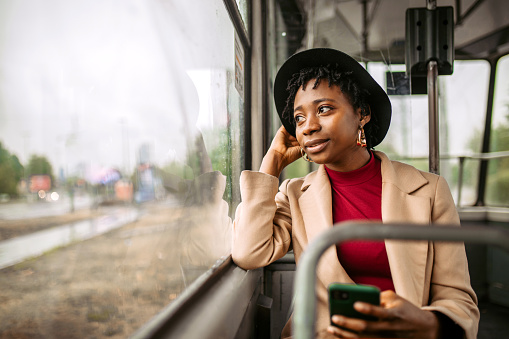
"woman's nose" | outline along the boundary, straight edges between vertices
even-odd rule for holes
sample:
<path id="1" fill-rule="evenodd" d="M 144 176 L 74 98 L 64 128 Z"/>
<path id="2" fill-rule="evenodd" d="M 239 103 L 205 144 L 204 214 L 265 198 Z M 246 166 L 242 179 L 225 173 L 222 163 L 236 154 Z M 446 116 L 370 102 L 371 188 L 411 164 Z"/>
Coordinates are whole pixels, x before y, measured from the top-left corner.
<path id="1" fill-rule="evenodd" d="M 320 121 L 319 123 L 319 118 L 315 115 L 310 115 L 306 121 L 303 130 L 304 135 L 309 135 L 320 130 L 321 128 Z"/>

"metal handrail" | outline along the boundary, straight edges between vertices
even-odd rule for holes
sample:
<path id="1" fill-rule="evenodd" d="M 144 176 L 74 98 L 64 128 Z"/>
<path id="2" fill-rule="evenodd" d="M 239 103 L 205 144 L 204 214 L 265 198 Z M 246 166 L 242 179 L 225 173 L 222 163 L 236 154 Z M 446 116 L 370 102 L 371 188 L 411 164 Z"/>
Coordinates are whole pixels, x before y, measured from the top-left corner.
<path id="1" fill-rule="evenodd" d="M 458 189 L 456 203 L 457 207 L 459 207 L 461 203 L 464 170 L 465 160 L 476 160 L 485 161 L 489 160 L 500 159 L 509 157 L 509 151 L 500 151 L 498 152 L 482 153 L 478 153 L 467 155 L 440 155 L 440 160 L 447 160 L 458 159 L 459 163 L 458 174 Z M 402 158 L 395 158 L 395 160 L 403 161 L 414 160 L 429 160 L 429 157 L 404 157 Z"/>
<path id="2" fill-rule="evenodd" d="M 442 154 L 440 155 L 440 159 L 443 160 L 457 159 L 462 158 L 476 160 L 488 160 L 504 158 L 509 157 L 509 151 L 498 151 L 500 152 L 480 153 L 474 153 L 466 155 Z M 430 159 L 426 156 L 406 157 L 394 157 L 393 155 L 394 160 L 398 160 L 400 161 L 407 160 L 405 161 L 412 160 L 426 160 Z"/>
<path id="3" fill-rule="evenodd" d="M 461 227 L 451 225 L 431 226 L 410 226 L 406 224 L 392 224 L 345 222 L 324 232 L 311 242 L 302 255 L 297 266 L 295 282 L 295 309 L 293 321 L 295 339 L 308 339 L 314 337 L 314 327 L 316 315 L 316 297 L 315 293 L 316 275 L 316 268 L 321 255 L 332 245 L 342 241 L 354 239 L 388 239 L 411 240 L 452 241 L 457 241 L 469 243 L 479 243 L 498 246 L 509 252 L 509 231 L 500 228 L 475 226 Z"/>

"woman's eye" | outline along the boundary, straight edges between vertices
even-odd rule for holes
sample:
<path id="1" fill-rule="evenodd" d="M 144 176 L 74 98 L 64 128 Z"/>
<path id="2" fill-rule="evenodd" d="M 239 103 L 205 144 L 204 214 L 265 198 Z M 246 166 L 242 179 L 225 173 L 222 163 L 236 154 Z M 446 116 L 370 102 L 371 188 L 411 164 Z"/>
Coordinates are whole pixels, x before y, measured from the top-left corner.
<path id="1" fill-rule="evenodd" d="M 318 113 L 320 114 L 325 113 L 331 110 L 332 108 L 328 106 L 323 106 L 319 107 Z"/>
<path id="2" fill-rule="evenodd" d="M 296 123 L 299 123 L 303 121 L 304 119 L 304 117 L 300 115 L 298 115 L 294 117 Z"/>

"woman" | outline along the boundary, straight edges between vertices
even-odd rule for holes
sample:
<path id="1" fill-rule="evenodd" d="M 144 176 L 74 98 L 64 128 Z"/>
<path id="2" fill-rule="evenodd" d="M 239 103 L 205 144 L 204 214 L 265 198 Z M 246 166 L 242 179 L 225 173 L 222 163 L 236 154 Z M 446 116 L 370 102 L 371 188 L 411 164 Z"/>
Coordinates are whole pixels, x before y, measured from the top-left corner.
<path id="1" fill-rule="evenodd" d="M 386 154 L 370 150 L 384 139 L 390 124 L 391 106 L 386 94 L 363 67 L 345 53 L 330 49 L 312 49 L 297 54 L 288 59 L 278 72 L 274 86 L 276 107 L 283 123 L 262 162 L 259 172 L 244 171 L 241 176 L 242 205 L 238 208 L 234 224 L 233 259 L 241 268 L 252 269 L 268 265 L 293 249 L 297 264 L 304 249 L 317 235 L 338 222 L 349 220 L 378 220 L 387 223 L 402 222 L 416 224 L 459 224 L 459 218 L 447 184 L 443 178 L 388 159 Z M 476 296 L 470 285 L 464 245 L 438 242 L 407 242 L 387 240 L 383 242 L 356 241 L 329 248 L 323 256 L 317 268 L 318 313 L 316 326 L 319 337 L 338 337 L 475 338 L 479 319 Z M 380 307 L 358 302 L 354 305 L 359 312 L 376 316 L 379 321 L 367 321 L 337 316 L 331 319 L 328 312 L 327 287 L 332 282 L 372 284 L 382 288 Z M 301 156 L 320 165 L 319 169 L 303 178 L 285 180 L 278 190 L 278 177 L 286 166 Z M 283 331 L 282 338 L 290 335 L 290 321 Z"/>

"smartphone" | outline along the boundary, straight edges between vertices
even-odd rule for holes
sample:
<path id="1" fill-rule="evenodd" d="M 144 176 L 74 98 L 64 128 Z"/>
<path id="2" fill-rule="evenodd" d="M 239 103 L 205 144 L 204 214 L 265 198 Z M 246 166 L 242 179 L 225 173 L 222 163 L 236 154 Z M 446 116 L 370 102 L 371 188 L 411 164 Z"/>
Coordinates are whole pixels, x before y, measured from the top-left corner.
<path id="1" fill-rule="evenodd" d="M 329 294 L 329 300 L 330 316 L 337 314 L 352 318 L 355 318 L 369 320 L 377 320 L 377 318 L 357 312 L 353 307 L 353 304 L 357 301 L 361 301 L 373 304 L 378 306 L 380 303 L 380 290 L 378 287 L 367 285 L 331 283 L 328 288 Z"/>

